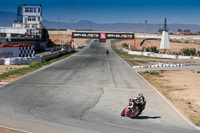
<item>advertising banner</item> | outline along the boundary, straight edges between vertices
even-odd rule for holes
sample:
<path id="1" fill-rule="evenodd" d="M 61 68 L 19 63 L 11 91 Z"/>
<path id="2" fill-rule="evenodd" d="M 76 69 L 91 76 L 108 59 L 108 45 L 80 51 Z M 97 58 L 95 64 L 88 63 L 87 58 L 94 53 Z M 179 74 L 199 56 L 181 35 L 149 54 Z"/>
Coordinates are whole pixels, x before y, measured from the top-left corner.
<path id="1" fill-rule="evenodd" d="M 134 39 L 134 34 L 132 33 L 128 34 L 130 33 L 106 33 L 106 39 Z"/>
<path id="2" fill-rule="evenodd" d="M 72 32 L 72 38 L 90 38 L 99 39 L 100 37 L 100 33 L 90 33 L 76 32 Z"/>
<path id="3" fill-rule="evenodd" d="M 19 49 L 19 47 L 3 47 L 5 48 L 0 48 L 0 58 L 5 57 L 3 58 L 10 57 L 18 57 L 20 52 Z"/>
<path id="4" fill-rule="evenodd" d="M 79 32 L 72 32 L 72 38 L 86 38 L 101 39 L 134 39 L 134 33 L 95 33 Z"/>

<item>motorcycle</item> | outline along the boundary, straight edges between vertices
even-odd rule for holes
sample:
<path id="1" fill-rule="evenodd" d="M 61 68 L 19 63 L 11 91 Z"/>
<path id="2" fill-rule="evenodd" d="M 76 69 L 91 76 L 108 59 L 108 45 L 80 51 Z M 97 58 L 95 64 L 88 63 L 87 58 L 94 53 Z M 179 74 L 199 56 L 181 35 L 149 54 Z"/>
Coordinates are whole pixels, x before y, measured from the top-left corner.
<path id="1" fill-rule="evenodd" d="M 129 99 L 129 103 L 127 107 L 126 105 L 126 108 L 121 112 L 121 116 L 125 116 L 129 117 L 133 119 L 137 118 L 142 112 L 145 108 L 146 102 L 147 101 L 141 102 L 139 102 L 138 104 L 137 99 Z"/>

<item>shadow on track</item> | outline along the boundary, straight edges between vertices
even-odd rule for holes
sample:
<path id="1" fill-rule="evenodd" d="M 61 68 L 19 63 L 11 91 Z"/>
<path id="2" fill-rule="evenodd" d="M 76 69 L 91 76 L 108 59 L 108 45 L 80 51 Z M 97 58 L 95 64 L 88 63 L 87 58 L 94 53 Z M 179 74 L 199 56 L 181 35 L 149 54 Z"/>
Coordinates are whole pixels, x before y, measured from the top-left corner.
<path id="1" fill-rule="evenodd" d="M 160 116 L 156 116 L 152 117 L 148 116 L 140 116 L 135 119 L 155 119 L 162 118 Z"/>

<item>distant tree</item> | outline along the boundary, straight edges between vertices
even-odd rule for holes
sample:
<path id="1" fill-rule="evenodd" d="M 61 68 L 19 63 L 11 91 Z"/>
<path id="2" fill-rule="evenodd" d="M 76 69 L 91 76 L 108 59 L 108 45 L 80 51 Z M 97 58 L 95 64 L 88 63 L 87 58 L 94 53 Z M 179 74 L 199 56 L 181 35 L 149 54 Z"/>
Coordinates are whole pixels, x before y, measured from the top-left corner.
<path id="1" fill-rule="evenodd" d="M 49 40 L 49 36 L 48 32 L 46 28 L 42 28 L 42 36 L 41 34 L 42 39 L 41 37 L 42 41 L 48 41 Z"/>
<path id="2" fill-rule="evenodd" d="M 200 35 L 200 31 L 199 31 L 194 34 L 199 35 Z"/>
<path id="3" fill-rule="evenodd" d="M 190 33 L 190 30 L 189 29 L 185 29 L 184 32 L 186 32 Z"/>
<path id="4" fill-rule="evenodd" d="M 192 56 L 196 55 L 196 49 L 194 48 L 189 48 L 191 49 L 187 48 L 183 48 L 183 50 L 182 48 L 180 52 L 184 52 L 182 53 L 187 56 L 194 55 Z"/>
<path id="5" fill-rule="evenodd" d="M 180 28 L 176 31 L 178 32 L 182 32 L 182 29 Z"/>

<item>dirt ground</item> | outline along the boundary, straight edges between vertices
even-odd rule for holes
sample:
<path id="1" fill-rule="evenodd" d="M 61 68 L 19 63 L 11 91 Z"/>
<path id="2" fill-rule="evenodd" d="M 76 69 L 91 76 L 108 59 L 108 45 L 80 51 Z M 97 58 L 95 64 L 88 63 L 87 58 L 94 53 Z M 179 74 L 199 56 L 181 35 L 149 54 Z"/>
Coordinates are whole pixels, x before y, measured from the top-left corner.
<path id="1" fill-rule="evenodd" d="M 29 67 L 29 65 L 0 65 L 0 74 L 4 73 L 5 72 L 6 72 L 20 68 Z"/>
<path id="2" fill-rule="evenodd" d="M 178 43 L 170 42 L 170 50 L 165 51 L 169 54 L 172 54 L 174 52 L 180 52 L 180 49 L 185 48 L 195 48 L 197 52 L 199 50 L 200 52 L 200 44 L 188 43 Z M 162 52 L 162 50 L 160 50 L 160 40 L 149 40 L 145 41 L 143 45 L 141 47 L 140 44 L 143 40 L 144 39 L 136 39 L 135 44 L 136 42 L 135 47 L 136 51 L 141 51 L 144 46 L 147 47 L 156 46 L 158 50 Z M 128 44 L 130 44 L 132 47 L 133 49 L 134 45 L 134 41 L 132 40 L 126 40 L 118 42 L 117 41 L 117 45 L 120 45 L 125 42 Z"/>
<path id="3" fill-rule="evenodd" d="M 56 44 L 65 45 L 63 44 L 68 43 L 69 44 L 71 40 L 71 34 L 49 34 L 49 38 Z M 89 39 L 72 39 L 74 40 L 73 44 L 74 42 L 75 46 L 80 46 L 78 45 L 86 44 L 86 41 Z"/>
<path id="4" fill-rule="evenodd" d="M 22 132 L 16 131 L 4 128 L 1 128 L 0 126 L 0 133 L 24 133 Z"/>
<path id="5" fill-rule="evenodd" d="M 3 74 L 5 72 L 12 71 L 16 69 L 29 67 L 29 65 L 0 65 L 0 74 Z M 9 77 L 0 81 L 0 86 L 7 83 L 11 82 L 21 77 L 21 75 L 10 75 Z"/>
<path id="6" fill-rule="evenodd" d="M 148 73 L 145 74 L 142 72 L 139 73 L 148 81 L 160 92 L 172 102 L 182 114 L 192 121 L 192 122 L 198 126 L 200 126 L 200 77 L 200 71 L 159 71 L 159 72 L 161 76 L 158 76 L 152 75 Z"/>

